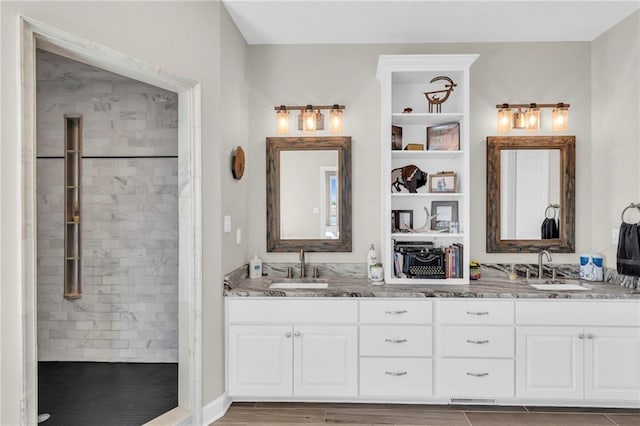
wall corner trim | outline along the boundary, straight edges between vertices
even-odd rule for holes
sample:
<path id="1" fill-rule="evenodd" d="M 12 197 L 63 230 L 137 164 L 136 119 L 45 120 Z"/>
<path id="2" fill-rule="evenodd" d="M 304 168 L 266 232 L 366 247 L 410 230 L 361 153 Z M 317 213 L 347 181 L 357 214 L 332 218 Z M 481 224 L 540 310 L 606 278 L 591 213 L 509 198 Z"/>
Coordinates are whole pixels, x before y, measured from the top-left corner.
<path id="1" fill-rule="evenodd" d="M 203 406 L 202 412 L 202 416 L 203 424 L 210 424 L 222 417 L 226 412 L 232 403 L 232 399 L 225 393 L 213 401 Z"/>

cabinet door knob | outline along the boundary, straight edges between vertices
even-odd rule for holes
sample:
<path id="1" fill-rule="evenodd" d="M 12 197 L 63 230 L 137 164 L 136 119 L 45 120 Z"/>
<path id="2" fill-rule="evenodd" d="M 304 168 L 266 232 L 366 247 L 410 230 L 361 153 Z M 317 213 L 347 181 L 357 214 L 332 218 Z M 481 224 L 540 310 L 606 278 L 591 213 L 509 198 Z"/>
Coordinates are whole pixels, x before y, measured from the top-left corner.
<path id="1" fill-rule="evenodd" d="M 469 311 L 465 312 L 469 315 L 480 316 L 488 315 L 490 313 L 487 311 L 478 312 L 474 311 Z"/>
<path id="2" fill-rule="evenodd" d="M 407 374 L 407 372 L 405 371 L 385 371 L 386 376 L 387 375 L 394 376 L 402 376 Z"/>
<path id="3" fill-rule="evenodd" d="M 476 344 L 484 344 L 489 343 L 489 340 L 473 340 L 467 339 L 466 341 L 467 343 Z"/>
<path id="4" fill-rule="evenodd" d="M 407 342 L 407 339 L 385 339 L 385 342 L 392 343 L 402 343 Z"/>
<path id="5" fill-rule="evenodd" d="M 300 337 L 301 333 L 299 331 L 295 331 L 294 336 L 296 337 Z"/>
<path id="6" fill-rule="evenodd" d="M 581 333 L 577 335 L 578 339 L 582 339 L 580 340 L 584 339 L 585 335 L 582 333 Z"/>
<path id="7" fill-rule="evenodd" d="M 594 335 L 592 334 L 587 334 L 586 337 L 588 339 L 593 339 L 594 337 Z"/>
<path id="8" fill-rule="evenodd" d="M 488 372 L 478 373 L 471 372 L 467 372 L 466 375 L 474 377 L 481 377 L 488 376 L 489 374 Z"/>
<path id="9" fill-rule="evenodd" d="M 292 337 L 291 336 L 291 331 L 290 333 L 289 331 L 285 333 L 285 336 L 288 338 Z"/>
<path id="10" fill-rule="evenodd" d="M 388 310 L 384 312 L 387 314 L 393 315 L 397 315 L 407 313 L 407 310 L 396 310 L 394 311 Z"/>

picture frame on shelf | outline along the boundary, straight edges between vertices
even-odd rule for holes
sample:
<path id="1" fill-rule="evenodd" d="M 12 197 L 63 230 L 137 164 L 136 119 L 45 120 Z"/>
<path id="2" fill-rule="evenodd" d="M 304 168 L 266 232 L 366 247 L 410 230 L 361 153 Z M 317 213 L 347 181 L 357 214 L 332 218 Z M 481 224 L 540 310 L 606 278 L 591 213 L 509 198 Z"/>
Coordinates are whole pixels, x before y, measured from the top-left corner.
<path id="1" fill-rule="evenodd" d="M 413 210 L 392 210 L 392 232 L 409 232 L 413 227 Z"/>
<path id="2" fill-rule="evenodd" d="M 454 123 L 447 123 L 435 126 L 427 127 L 427 150 L 436 151 L 452 151 L 460 150 L 460 124 L 456 122 Z"/>
<path id="3" fill-rule="evenodd" d="M 438 173 L 432 174 L 429 177 L 429 192 L 434 193 L 455 193 L 457 188 L 457 174 L 452 171 L 443 171 Z"/>
<path id="4" fill-rule="evenodd" d="M 391 145 L 392 145 L 391 149 L 394 150 L 402 150 L 402 127 L 398 126 L 392 125 L 391 138 Z"/>
<path id="5" fill-rule="evenodd" d="M 431 206 L 431 213 L 434 217 L 431 220 L 431 230 L 438 231 L 449 232 L 450 222 L 458 222 L 458 201 L 432 201 Z"/>

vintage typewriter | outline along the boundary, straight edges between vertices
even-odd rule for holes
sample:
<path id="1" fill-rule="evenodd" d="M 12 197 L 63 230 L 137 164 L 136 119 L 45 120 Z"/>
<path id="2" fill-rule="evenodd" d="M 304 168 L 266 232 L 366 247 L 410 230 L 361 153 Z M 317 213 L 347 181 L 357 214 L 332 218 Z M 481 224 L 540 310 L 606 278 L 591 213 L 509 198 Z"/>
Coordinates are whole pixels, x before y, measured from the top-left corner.
<path id="1" fill-rule="evenodd" d="M 442 279 L 446 278 L 444 264 L 444 252 L 442 248 L 436 246 L 431 242 L 407 242 L 403 241 L 394 243 L 394 252 L 402 257 L 402 273 L 409 278 L 436 279 Z"/>

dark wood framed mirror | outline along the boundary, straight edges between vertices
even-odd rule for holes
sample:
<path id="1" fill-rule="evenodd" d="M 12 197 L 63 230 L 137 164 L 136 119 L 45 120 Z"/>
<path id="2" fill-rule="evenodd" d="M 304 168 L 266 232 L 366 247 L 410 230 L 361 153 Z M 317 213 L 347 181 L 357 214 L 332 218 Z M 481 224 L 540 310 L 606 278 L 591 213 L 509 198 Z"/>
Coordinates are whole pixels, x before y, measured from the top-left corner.
<path id="1" fill-rule="evenodd" d="M 486 207 L 487 229 L 486 249 L 488 253 L 538 252 L 542 250 L 563 253 L 575 253 L 575 136 L 487 136 L 487 182 Z"/>
<path id="2" fill-rule="evenodd" d="M 302 250 L 316 252 L 350 252 L 352 248 L 351 183 L 351 137 L 268 137 L 266 141 L 267 177 L 266 181 L 267 221 L 267 252 L 289 252 Z"/>

